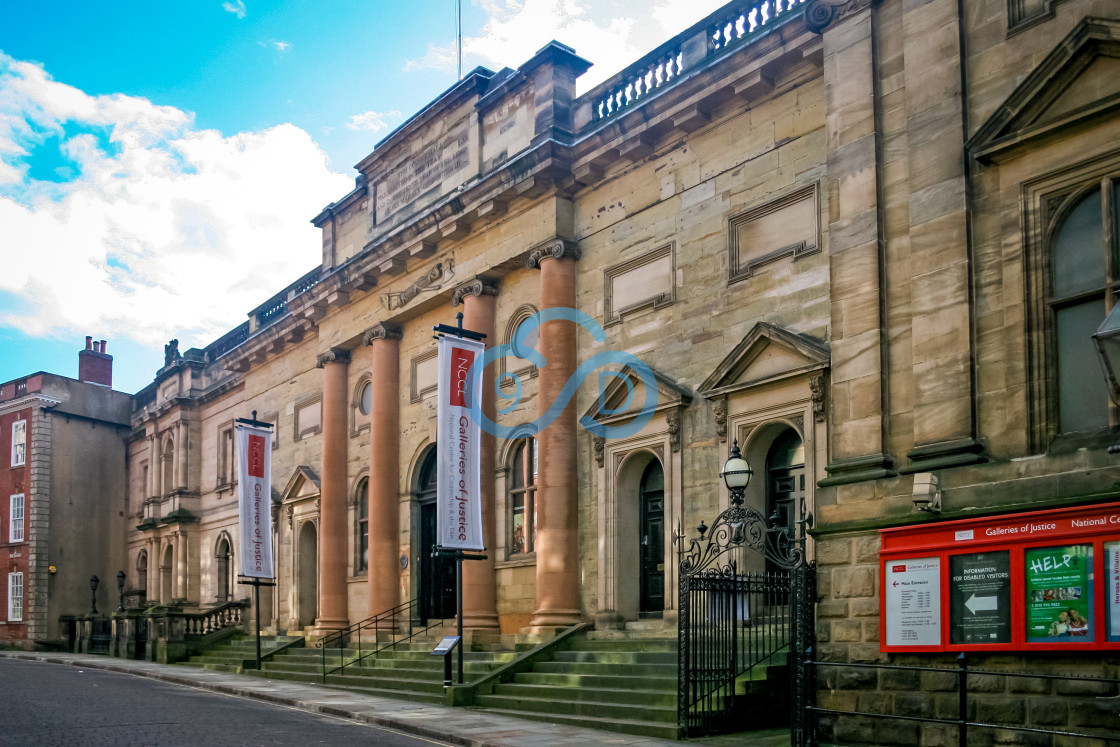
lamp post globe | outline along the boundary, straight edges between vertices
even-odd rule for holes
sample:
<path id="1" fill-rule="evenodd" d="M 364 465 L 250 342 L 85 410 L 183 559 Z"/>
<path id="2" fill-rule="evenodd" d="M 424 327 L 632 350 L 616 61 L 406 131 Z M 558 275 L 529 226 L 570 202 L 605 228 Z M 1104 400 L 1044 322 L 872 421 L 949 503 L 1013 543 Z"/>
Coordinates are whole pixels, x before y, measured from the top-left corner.
<path id="1" fill-rule="evenodd" d="M 743 493 L 748 485 L 753 474 L 753 470 L 748 463 L 742 456 L 736 440 L 733 444 L 729 457 L 725 463 L 720 475 L 731 494 L 732 504 L 741 505 L 743 501 Z"/>

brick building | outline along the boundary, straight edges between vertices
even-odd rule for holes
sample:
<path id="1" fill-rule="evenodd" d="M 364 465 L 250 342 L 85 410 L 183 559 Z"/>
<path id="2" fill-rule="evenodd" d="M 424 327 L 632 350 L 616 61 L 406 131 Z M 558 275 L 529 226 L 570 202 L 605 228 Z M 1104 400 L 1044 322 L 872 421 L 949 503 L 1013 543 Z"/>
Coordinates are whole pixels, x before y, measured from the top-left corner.
<path id="1" fill-rule="evenodd" d="M 79 380 L 40 371 L 0 385 L 0 553 L 6 602 L 0 609 L 0 644 L 31 648 L 63 646 L 72 632 L 62 622 L 66 617 L 87 614 L 91 606 L 90 576 L 96 575 L 105 582 L 98 595 L 100 613 L 115 608 L 115 573 L 124 567 L 124 511 L 125 439 L 129 431 L 130 395 L 112 390 L 112 357 L 105 352 L 106 342 L 86 339 L 86 348 L 79 352 Z"/>
<path id="2" fill-rule="evenodd" d="M 906 553 L 929 526 L 997 532 L 1028 512 L 1102 509 L 1117 499 L 1116 420 L 1089 338 L 1114 302 L 1120 198 L 1118 11 L 1104 0 L 818 1 L 728 5 L 581 96 L 574 83 L 590 63 L 555 41 L 516 69 L 476 69 L 379 143 L 359 165 L 355 187 L 313 218 L 322 231 L 323 262 L 248 314 L 248 321 L 202 350 L 168 347 L 164 368 L 134 400 L 128 455 L 129 570 L 151 599 L 202 609 L 238 595 L 233 421 L 251 414 L 276 425 L 273 471 L 278 587 L 263 597 L 272 629 L 322 634 L 414 598 L 425 618 L 448 614 L 448 571 L 430 556 L 435 445 L 435 360 L 431 329 L 463 310 L 465 325 L 504 345 L 541 309 L 574 308 L 601 327 L 601 335 L 566 321 L 545 322 L 527 340 L 549 360 L 542 368 L 510 355 L 486 375 L 500 398 L 485 405 L 509 434 L 483 443 L 486 562 L 467 564 L 467 627 L 508 632 L 590 621 L 607 628 L 650 617 L 673 629 L 679 604 L 673 531 L 710 520 L 730 503 L 717 475 L 733 441 L 756 471 L 745 498 L 756 510 L 792 523 L 815 513 L 813 552 L 819 566 L 818 653 L 832 663 L 902 662 L 951 665 L 956 651 L 974 651 L 981 664 L 1114 675 L 1120 641 L 1104 630 L 1113 613 L 1102 592 L 1114 579 L 1102 564 L 1119 535 L 1103 533 L 1034 544 L 935 546 Z M 1009 601 L 989 603 L 1001 622 L 990 645 L 958 638 L 953 602 L 922 631 L 885 612 L 886 557 L 936 559 L 938 588 L 950 591 L 949 568 L 974 551 L 1007 553 Z M 1094 564 L 1093 634 L 1070 645 L 1031 640 L 1024 557 L 1047 546 L 1085 547 Z M 549 411 L 571 377 L 601 349 L 638 357 L 656 373 L 655 411 L 638 433 L 606 441 L 579 427 L 580 416 L 604 422 L 635 418 L 645 385 L 635 381 L 632 399 L 585 384 L 547 428 L 526 425 Z M 1116 711 L 1056 684 L 1028 694 L 991 679 L 978 711 L 1011 724 L 1118 724 Z M 919 697 L 933 680 L 839 671 L 820 679 L 819 703 L 839 709 L 942 713 L 948 701 Z M 939 727 L 877 727 L 842 719 L 825 725 L 837 741 L 940 744 Z"/>

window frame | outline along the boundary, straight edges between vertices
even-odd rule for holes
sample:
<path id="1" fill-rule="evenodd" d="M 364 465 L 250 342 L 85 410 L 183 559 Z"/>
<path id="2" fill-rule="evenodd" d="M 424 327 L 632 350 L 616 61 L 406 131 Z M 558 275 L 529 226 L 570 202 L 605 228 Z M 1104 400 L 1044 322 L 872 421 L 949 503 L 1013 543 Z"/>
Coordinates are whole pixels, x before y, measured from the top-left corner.
<path id="1" fill-rule="evenodd" d="M 1024 268 L 1027 302 L 1026 338 L 1027 344 L 1027 428 L 1029 453 L 1042 454 L 1067 442 L 1075 443 L 1094 431 L 1062 431 L 1060 423 L 1059 398 L 1057 316 L 1054 307 L 1075 304 L 1077 298 L 1090 301 L 1094 294 L 1102 300 L 1100 320 L 1104 320 L 1112 300 L 1108 296 L 1120 293 L 1120 265 L 1116 260 L 1120 242 L 1114 220 L 1111 237 L 1106 234 L 1106 274 L 1099 289 L 1090 293 L 1058 298 L 1053 295 L 1052 251 L 1060 230 L 1071 212 L 1093 190 L 1102 191 L 1102 213 L 1111 203 L 1110 191 L 1105 185 L 1120 183 L 1120 149 L 1103 156 L 1058 170 L 1022 183 L 1020 188 L 1021 222 L 1024 238 Z M 1115 422 L 1115 411 L 1106 399 L 1101 406 L 1109 408 L 1111 422 Z M 1114 278 L 1106 276 L 1110 267 Z"/>
<path id="2" fill-rule="evenodd" d="M 354 496 L 354 530 L 355 534 L 353 576 L 367 575 L 368 571 L 369 525 L 369 481 L 368 476 L 364 475 L 358 480 Z M 365 517 L 362 516 L 363 500 L 365 507 Z M 363 553 L 363 537 L 365 541 L 365 548 Z"/>
<path id="3" fill-rule="evenodd" d="M 25 511 L 26 505 L 25 494 L 20 493 L 10 495 L 9 510 L 9 544 L 21 543 L 26 541 L 25 522 Z M 18 506 L 18 519 L 17 516 L 17 504 Z"/>
<path id="4" fill-rule="evenodd" d="M 293 410 L 293 425 L 294 441 L 300 441 L 318 434 L 322 432 L 322 396 L 320 392 L 311 396 L 302 399 L 295 402 Z M 319 417 L 318 422 L 315 426 L 301 427 L 300 418 L 301 411 L 309 408 L 313 405 L 318 405 L 319 409 Z"/>
<path id="5" fill-rule="evenodd" d="M 27 419 L 21 419 L 13 422 L 11 436 L 10 463 L 10 467 L 20 467 L 26 465 Z M 17 447 L 19 447 L 19 457 L 17 461 Z M 17 430 L 20 435 L 17 441 Z"/>
<path id="6" fill-rule="evenodd" d="M 23 622 L 24 602 L 24 575 L 22 571 L 8 573 L 8 611 L 7 620 L 10 622 Z M 15 593 L 18 586 L 18 595 Z"/>
<path id="7" fill-rule="evenodd" d="M 506 511 L 507 519 L 506 542 L 506 559 L 511 560 L 535 557 L 535 543 L 537 520 L 537 504 L 539 465 L 539 445 L 535 437 L 527 436 L 517 440 L 510 451 L 509 475 L 506 491 Z M 521 525 L 526 528 L 523 532 L 524 550 L 515 550 L 515 505 L 519 497 L 523 497 L 523 510 L 525 518 Z M 522 487 L 513 487 L 516 483 L 515 474 L 519 467 L 518 461 L 527 444 L 531 455 L 531 464 L 519 465 L 526 469 Z"/>
<path id="8" fill-rule="evenodd" d="M 218 426 L 218 443 L 216 465 L 216 491 L 219 492 L 233 488 L 236 484 L 236 441 L 233 421 L 228 421 Z"/>

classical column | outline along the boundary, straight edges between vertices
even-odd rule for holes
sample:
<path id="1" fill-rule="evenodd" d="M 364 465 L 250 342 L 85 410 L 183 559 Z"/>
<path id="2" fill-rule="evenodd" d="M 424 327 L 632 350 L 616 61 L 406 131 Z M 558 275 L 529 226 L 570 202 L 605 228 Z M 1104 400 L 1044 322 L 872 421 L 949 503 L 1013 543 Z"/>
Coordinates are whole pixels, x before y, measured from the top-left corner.
<path id="1" fill-rule="evenodd" d="M 148 436 L 149 466 L 145 489 L 146 493 L 144 497 L 147 500 L 157 495 L 158 491 L 159 459 L 157 444 L 157 436 L 154 432 Z"/>
<path id="2" fill-rule="evenodd" d="M 177 421 L 174 426 L 174 449 L 172 463 L 172 476 L 171 483 L 167 488 L 169 492 L 174 490 L 181 486 L 178 478 L 180 470 L 182 451 L 181 453 L 182 437 L 182 421 Z"/>
<path id="3" fill-rule="evenodd" d="M 496 581 L 494 565 L 496 548 L 495 527 L 494 473 L 496 444 L 494 434 L 482 431 L 480 443 L 481 499 L 483 541 L 487 551 L 485 560 L 463 562 L 463 624 L 465 628 L 500 630 L 496 606 Z M 476 279 L 458 287 L 452 294 L 452 303 L 455 307 L 462 301 L 464 310 L 463 327 L 485 334 L 488 347 L 495 344 L 495 300 L 498 290 L 494 282 L 485 278 Z M 482 385 L 482 411 L 492 422 L 495 418 L 495 400 L 493 366 L 483 372 Z"/>
<path id="4" fill-rule="evenodd" d="M 558 415 L 538 434 L 539 458 L 537 503 L 536 580 L 536 610 L 530 624 L 534 628 L 566 626 L 580 622 L 578 527 L 576 438 L 577 416 L 573 397 Z M 576 262 L 580 255 L 576 243 L 557 238 L 535 248 L 528 257 L 528 267 L 540 267 L 540 290 L 541 310 L 560 308 L 574 309 L 576 304 Z M 539 371 L 540 406 L 542 416 L 557 402 L 562 389 L 576 369 L 576 325 L 572 321 L 554 320 L 540 325 L 538 346 L 546 361 Z"/>
<path id="5" fill-rule="evenodd" d="M 147 539 L 148 559 L 146 572 L 147 574 L 147 587 L 148 601 L 161 601 L 159 587 L 159 543 L 155 538 Z"/>
<path id="6" fill-rule="evenodd" d="M 318 366 L 323 369 L 322 421 L 322 459 L 318 579 L 319 616 L 316 622 L 317 632 L 323 633 L 347 627 L 349 623 L 346 580 L 348 537 L 346 525 L 347 504 L 347 378 L 350 354 L 347 350 L 333 349 L 317 357 Z"/>
<path id="7" fill-rule="evenodd" d="M 364 343 L 370 347 L 370 365 L 372 390 L 370 420 L 370 471 L 368 485 L 368 523 L 369 539 L 367 573 L 369 587 L 369 616 L 374 615 L 392 608 L 400 603 L 398 554 L 400 550 L 399 409 L 400 398 L 399 373 L 399 354 L 400 326 L 388 323 L 378 323 L 365 332 Z"/>

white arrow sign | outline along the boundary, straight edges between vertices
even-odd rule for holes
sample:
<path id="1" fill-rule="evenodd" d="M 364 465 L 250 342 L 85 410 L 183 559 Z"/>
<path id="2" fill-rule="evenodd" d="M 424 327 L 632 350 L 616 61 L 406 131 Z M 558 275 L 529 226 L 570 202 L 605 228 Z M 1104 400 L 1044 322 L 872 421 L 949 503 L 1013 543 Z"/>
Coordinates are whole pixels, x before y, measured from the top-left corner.
<path id="1" fill-rule="evenodd" d="M 994 596 L 984 597 L 977 597 L 974 593 L 965 603 L 966 608 L 975 615 L 979 611 L 993 611 L 998 609 L 998 597 Z"/>

